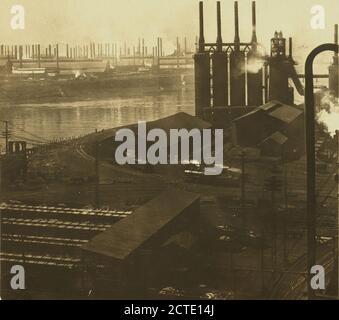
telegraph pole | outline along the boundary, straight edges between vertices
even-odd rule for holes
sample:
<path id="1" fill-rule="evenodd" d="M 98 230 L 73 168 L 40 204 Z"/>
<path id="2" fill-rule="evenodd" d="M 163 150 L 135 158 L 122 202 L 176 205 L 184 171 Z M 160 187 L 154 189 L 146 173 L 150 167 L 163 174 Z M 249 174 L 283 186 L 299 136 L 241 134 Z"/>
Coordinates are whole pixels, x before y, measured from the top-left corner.
<path id="1" fill-rule="evenodd" d="M 241 168 L 242 172 L 241 179 L 241 206 L 242 210 L 243 220 L 244 227 L 246 227 L 247 222 L 246 215 L 245 210 L 246 212 L 245 205 L 245 166 L 245 154 L 246 153 L 242 152 L 241 157 Z"/>
<path id="2" fill-rule="evenodd" d="M 283 225 L 283 263 L 285 266 L 288 261 L 286 243 L 286 217 L 288 213 L 288 188 L 287 167 L 286 160 L 284 155 L 286 154 L 283 151 L 282 156 L 283 165 L 284 177 L 284 194 L 285 210 L 282 223 Z"/>
<path id="3" fill-rule="evenodd" d="M 7 155 L 9 151 L 9 149 L 8 143 L 10 135 L 9 128 L 9 121 L 3 121 L 3 122 L 5 125 L 5 131 L 3 133 L 2 137 L 5 138 L 5 151 Z"/>
<path id="4" fill-rule="evenodd" d="M 97 142 L 95 145 L 95 204 L 98 209 L 100 205 L 100 203 L 99 186 L 100 182 L 99 169 L 99 145 Z"/>
<path id="5" fill-rule="evenodd" d="M 272 238 L 273 242 L 272 247 L 272 253 L 273 271 L 274 277 L 275 279 L 277 268 L 277 223 L 278 215 L 277 217 L 276 198 L 276 192 L 277 192 L 281 191 L 282 183 L 276 176 L 271 177 L 265 181 L 265 188 L 266 190 L 271 192 L 271 202 L 273 214 L 271 227 L 272 229 Z"/>

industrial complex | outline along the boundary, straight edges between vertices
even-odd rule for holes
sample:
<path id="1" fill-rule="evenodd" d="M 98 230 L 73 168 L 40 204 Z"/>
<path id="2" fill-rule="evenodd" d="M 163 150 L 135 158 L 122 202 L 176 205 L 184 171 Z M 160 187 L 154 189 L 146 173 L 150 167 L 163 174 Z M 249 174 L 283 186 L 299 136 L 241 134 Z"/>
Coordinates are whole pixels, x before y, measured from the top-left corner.
<path id="1" fill-rule="evenodd" d="M 156 116 L 147 121 L 147 130 L 160 128 L 167 134 L 172 129 L 198 130 L 223 129 L 223 150 L 214 150 L 223 154 L 223 173 L 217 176 L 204 176 L 205 164 L 193 160 L 178 165 L 156 164 L 118 165 L 113 157 L 118 144 L 115 138 L 119 128 L 129 129 L 138 137 L 138 123 L 97 130 L 81 136 L 34 142 L 40 138 L 32 132 L 28 140 L 11 134 L 16 126 L 3 118 L 3 136 L 5 151 L 0 157 L 1 215 L 1 283 L 2 299 L 117 299 L 126 298 L 149 299 L 305 299 L 309 297 L 307 259 L 310 251 L 316 251 L 317 262 L 326 269 L 326 289 L 318 290 L 313 298 L 334 299 L 338 297 L 338 182 L 339 132 L 332 132 L 319 120 L 315 125 L 315 176 L 317 188 L 314 247 L 308 247 L 309 225 L 307 210 L 307 153 L 305 133 L 305 106 L 296 96 L 304 98 L 306 91 L 304 80 L 308 75 L 297 73 L 291 38 L 287 39 L 271 24 L 272 37 L 267 54 L 257 35 L 256 3 L 252 1 L 252 36 L 249 42 L 240 40 L 238 2 L 234 2 L 234 40 L 228 43 L 222 35 L 221 1 L 216 2 L 216 41 L 211 42 L 205 38 L 204 3 L 199 1 L 199 34 L 194 48 L 185 37 L 183 44 L 177 39 L 175 52 L 166 54 L 160 36 L 153 47 L 148 49 L 143 38 L 133 47 L 92 43 L 82 46 L 65 45 L 62 52 L 60 46 L 22 45 L 0 45 L 0 84 L 0 101 L 66 101 L 127 95 L 134 90 L 143 95 L 151 88 L 160 92 L 170 90 L 179 95 L 183 90 L 193 95 L 192 114 L 182 111 L 160 118 Z M 335 52 L 327 74 L 313 74 L 312 79 L 324 79 L 329 82 L 315 93 L 316 111 L 326 110 L 323 97 L 328 96 L 338 100 L 339 52 Z M 26 276 L 26 290 L 11 290 L 12 265 L 24 265 Z M 338 26 L 335 25 L 334 43 L 338 45 Z M 79 73 L 74 77 L 75 66 L 79 66 Z"/>

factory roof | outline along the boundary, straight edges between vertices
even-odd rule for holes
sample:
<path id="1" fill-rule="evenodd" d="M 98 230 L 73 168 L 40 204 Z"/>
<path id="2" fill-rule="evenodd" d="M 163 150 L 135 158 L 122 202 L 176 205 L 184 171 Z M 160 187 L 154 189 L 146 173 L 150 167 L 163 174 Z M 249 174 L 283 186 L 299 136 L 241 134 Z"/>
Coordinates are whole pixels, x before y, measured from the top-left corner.
<path id="1" fill-rule="evenodd" d="M 237 121 L 246 118 L 251 115 L 258 113 L 263 113 L 271 117 L 279 120 L 286 123 L 290 123 L 292 122 L 301 115 L 303 114 L 303 110 L 301 108 L 294 106 L 287 105 L 276 100 L 272 100 L 248 113 L 234 120 L 235 121 Z"/>
<path id="2" fill-rule="evenodd" d="M 91 239 L 83 248 L 83 250 L 102 255 L 119 260 L 124 260 L 132 253 L 170 222 L 180 215 L 187 208 L 192 204 L 199 199 L 199 195 L 180 190 L 169 189 L 164 192 L 154 199 L 139 208 L 132 214 L 116 223 L 112 227 Z"/>
<path id="3" fill-rule="evenodd" d="M 261 144 L 270 141 L 272 141 L 280 145 L 282 145 L 286 143 L 288 139 L 288 138 L 280 132 L 278 131 L 276 131 L 262 142 Z"/>
<path id="4" fill-rule="evenodd" d="M 272 117 L 282 121 L 286 123 L 290 123 L 303 114 L 303 110 L 300 109 L 296 107 L 283 104 L 281 104 L 273 110 L 268 113 Z"/>
<path id="5" fill-rule="evenodd" d="M 154 121 L 146 122 L 147 130 L 155 129 L 163 129 L 167 133 L 169 133 L 170 129 L 185 129 L 190 130 L 195 128 L 200 130 L 205 129 L 211 128 L 212 125 L 210 123 L 203 120 L 198 117 L 190 115 L 184 112 L 180 112 L 170 116 L 160 119 Z M 138 128 L 138 124 L 132 124 L 116 128 L 104 130 L 90 135 L 85 138 L 85 143 L 88 143 L 102 141 L 113 138 L 119 129 L 130 129 L 137 133 Z"/>

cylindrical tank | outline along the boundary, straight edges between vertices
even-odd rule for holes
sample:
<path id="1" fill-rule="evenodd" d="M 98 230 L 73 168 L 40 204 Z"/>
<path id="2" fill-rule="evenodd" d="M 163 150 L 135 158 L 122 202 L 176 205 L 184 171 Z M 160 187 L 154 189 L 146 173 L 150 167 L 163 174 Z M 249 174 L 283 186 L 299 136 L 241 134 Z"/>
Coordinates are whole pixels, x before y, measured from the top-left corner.
<path id="1" fill-rule="evenodd" d="M 244 106 L 246 102 L 245 101 L 245 56 L 244 52 L 240 51 L 233 51 L 230 55 L 230 96 L 231 106 Z"/>
<path id="2" fill-rule="evenodd" d="M 271 59 L 269 65 L 269 100 L 277 100 L 283 103 L 290 104 L 294 102 L 291 100 L 289 87 L 289 83 L 288 78 L 289 80 L 288 67 L 288 62 L 283 58 L 277 57 Z"/>
<path id="3" fill-rule="evenodd" d="M 271 57 L 269 61 L 269 100 L 277 100 L 283 103 L 289 104 L 293 104 L 294 100 L 293 95 L 293 89 L 291 90 L 289 86 L 289 81 L 291 65 L 291 61 L 286 57 L 286 40 L 287 39 L 283 38 L 282 32 L 275 32 L 274 38 L 271 39 Z"/>
<path id="4" fill-rule="evenodd" d="M 213 99 L 213 107 L 224 107 L 228 105 L 228 60 L 227 53 L 223 52 L 214 52 L 211 57 L 212 61 L 212 73 L 213 73 L 212 77 Z"/>
<path id="5" fill-rule="evenodd" d="M 210 79 L 210 58 L 209 53 L 198 53 L 194 55 L 195 73 L 195 106 L 196 110 L 195 111 L 196 116 L 203 116 L 203 108 L 209 108 L 211 105 Z"/>
<path id="6" fill-rule="evenodd" d="M 248 105 L 253 106 L 259 106 L 263 104 L 263 67 L 262 63 L 261 58 L 256 52 L 250 51 L 247 55 L 247 87 Z"/>

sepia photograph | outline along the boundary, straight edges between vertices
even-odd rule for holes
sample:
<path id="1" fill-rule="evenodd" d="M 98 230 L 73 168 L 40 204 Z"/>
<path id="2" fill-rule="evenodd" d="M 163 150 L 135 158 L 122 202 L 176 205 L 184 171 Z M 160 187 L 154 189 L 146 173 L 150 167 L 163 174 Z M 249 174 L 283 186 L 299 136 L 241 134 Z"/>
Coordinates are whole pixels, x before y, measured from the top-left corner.
<path id="1" fill-rule="evenodd" d="M 339 179 L 338 175 L 339 153 L 339 1 L 333 0 L 255 0 L 57 0 L 0 0 L 0 300 L 130 300 L 120 311 L 120 315 L 158 319 L 166 315 L 216 318 L 217 300 L 339 300 Z M 172 301 L 165 310 L 158 306 L 156 301 Z"/>

